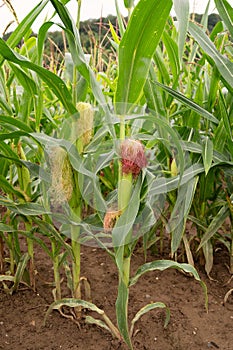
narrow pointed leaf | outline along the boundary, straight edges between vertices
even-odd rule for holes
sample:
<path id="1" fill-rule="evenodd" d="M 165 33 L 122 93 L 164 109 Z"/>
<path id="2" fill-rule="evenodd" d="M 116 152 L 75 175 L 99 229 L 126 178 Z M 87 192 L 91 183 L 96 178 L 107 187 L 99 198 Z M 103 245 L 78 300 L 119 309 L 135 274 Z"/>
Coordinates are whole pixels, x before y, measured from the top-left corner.
<path id="1" fill-rule="evenodd" d="M 200 244 L 198 248 L 199 249 L 214 236 L 214 235 L 222 225 L 227 217 L 230 215 L 230 211 L 228 206 L 227 204 L 221 208 L 219 212 L 215 216 L 206 230 L 204 235 L 201 240 Z"/>
<path id="2" fill-rule="evenodd" d="M 186 97 L 184 95 L 177 91 L 172 89 L 171 88 L 160 83 L 156 81 L 152 81 L 152 84 L 154 84 L 160 87 L 171 95 L 176 99 L 178 100 L 191 109 L 198 113 L 205 118 L 217 124 L 219 123 L 218 119 L 213 116 L 213 115 L 203 108 L 193 101 Z"/>
<path id="3" fill-rule="evenodd" d="M 41 12 L 45 7 L 49 1 L 50 0 L 43 0 L 45 1 L 40 1 L 38 5 L 28 14 L 11 34 L 7 41 L 7 44 L 12 48 L 16 47 L 17 45 L 28 31 L 35 20 Z M 1 58 L 0 61 L 0 65 L 1 65 L 3 61 Z"/>
<path id="4" fill-rule="evenodd" d="M 213 159 L 213 142 L 208 138 L 210 137 L 206 137 L 205 142 L 204 140 L 202 155 L 205 170 L 205 174 L 207 175 L 210 169 Z"/>
<path id="5" fill-rule="evenodd" d="M 195 24 L 191 22 L 189 24 L 189 31 L 190 33 L 198 43 L 204 52 L 209 56 L 210 56 L 216 65 L 217 68 L 223 78 L 232 89 L 233 87 L 233 62 L 232 62 L 224 56 L 218 52 L 218 51 L 213 43 L 201 28 L 200 28 Z"/>

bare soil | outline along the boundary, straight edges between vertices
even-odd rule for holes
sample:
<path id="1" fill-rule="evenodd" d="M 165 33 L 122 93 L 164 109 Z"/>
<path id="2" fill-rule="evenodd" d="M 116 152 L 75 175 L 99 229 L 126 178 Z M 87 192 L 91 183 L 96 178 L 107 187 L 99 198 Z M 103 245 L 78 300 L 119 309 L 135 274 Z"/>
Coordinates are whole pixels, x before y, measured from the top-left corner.
<path id="1" fill-rule="evenodd" d="M 233 297 L 230 296 L 226 305 L 223 304 L 224 296 L 233 286 L 233 282 L 227 268 L 228 254 L 223 248 L 219 248 L 215 253 L 214 267 L 212 273 L 213 280 L 209 280 L 201 266 L 196 267 L 201 277 L 208 287 L 209 309 L 207 314 L 204 304 L 204 296 L 200 284 L 193 279 L 173 269 L 162 272 L 151 272 L 141 277 L 136 285 L 131 288 L 130 295 L 129 315 L 130 321 L 140 308 L 151 302 L 164 302 L 171 310 L 171 319 L 169 325 L 164 329 L 165 312 L 161 309 L 155 310 L 146 314 L 136 323 L 133 340 L 134 350 L 206 350 L 210 349 L 233 350 Z M 38 245 L 36 249 L 37 287 L 36 293 L 21 284 L 18 291 L 11 296 L 6 294 L 0 285 L 0 349 L 13 350 L 55 350 L 59 349 L 70 350 L 78 349 L 83 350 L 124 350 L 128 348 L 112 337 L 110 333 L 94 325 L 88 325 L 81 322 L 80 328 L 72 321 L 63 317 L 55 310 L 49 317 L 45 328 L 43 323 L 46 310 L 53 300 L 52 287 L 46 283 L 53 280 L 53 274 L 51 262 Z M 111 259 L 103 250 L 86 247 L 82 247 L 82 274 L 90 280 L 92 291 L 92 300 L 99 308 L 103 308 L 108 316 L 115 322 L 115 305 L 118 280 L 116 268 Z M 132 259 L 132 274 L 145 261 L 142 253 L 136 251 Z M 147 261 L 170 257 L 149 255 Z"/>

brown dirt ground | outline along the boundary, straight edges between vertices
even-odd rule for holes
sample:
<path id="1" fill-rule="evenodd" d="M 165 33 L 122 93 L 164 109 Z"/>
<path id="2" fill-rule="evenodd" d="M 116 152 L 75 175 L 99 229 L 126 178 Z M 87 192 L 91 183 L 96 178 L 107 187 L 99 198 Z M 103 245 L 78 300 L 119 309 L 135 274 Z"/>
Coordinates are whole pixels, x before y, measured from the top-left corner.
<path id="1" fill-rule="evenodd" d="M 155 310 L 145 315 L 136 323 L 133 344 L 135 350 L 206 350 L 210 349 L 233 350 L 233 297 L 231 296 L 224 307 L 223 302 L 224 296 L 233 286 L 233 280 L 226 284 L 230 277 L 226 264 L 228 263 L 228 254 L 223 248 L 216 251 L 212 276 L 215 280 L 209 280 L 201 267 L 196 266 L 200 276 L 207 283 L 209 300 L 209 312 L 207 313 L 204 306 L 204 298 L 201 286 L 192 278 L 172 269 L 161 272 L 151 272 L 141 277 L 136 285 L 131 288 L 130 293 L 129 318 L 131 319 L 140 308 L 150 302 L 162 301 L 171 309 L 171 319 L 169 325 L 164 329 L 164 321 L 165 315 L 162 309 Z M 22 285 L 16 294 L 11 296 L 6 294 L 0 285 L 0 349 L 13 350 L 55 350 L 59 349 L 70 350 L 78 349 L 83 350 L 122 350 L 127 348 L 112 337 L 110 333 L 93 325 L 87 325 L 82 323 L 80 328 L 72 321 L 62 317 L 56 310 L 49 317 L 45 328 L 43 322 L 46 310 L 53 300 L 51 287 L 45 281 L 53 281 L 53 273 L 50 260 L 38 246 L 36 249 L 37 287 L 36 293 Z M 90 280 L 91 284 L 93 301 L 98 307 L 103 308 L 109 317 L 115 322 L 114 304 L 116 299 L 118 279 L 116 269 L 111 259 L 103 250 L 86 247 L 82 247 L 82 274 Z M 132 258 L 132 272 L 136 271 L 137 267 L 144 263 L 144 255 L 137 251 Z M 149 255 L 148 261 L 161 258 L 168 258 L 168 256 L 159 257 Z"/>

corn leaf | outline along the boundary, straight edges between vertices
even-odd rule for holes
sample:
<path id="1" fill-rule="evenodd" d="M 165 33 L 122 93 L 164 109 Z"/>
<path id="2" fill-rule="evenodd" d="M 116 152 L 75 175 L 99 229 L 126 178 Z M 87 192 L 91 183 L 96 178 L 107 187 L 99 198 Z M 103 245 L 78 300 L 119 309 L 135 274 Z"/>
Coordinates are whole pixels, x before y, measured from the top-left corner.
<path id="1" fill-rule="evenodd" d="M 201 173 L 204 172 L 204 168 L 202 164 L 195 163 L 194 165 L 185 170 L 181 180 L 179 175 L 175 177 L 168 179 L 163 177 L 159 178 L 156 178 L 153 182 L 150 189 L 150 194 L 152 195 L 156 195 L 164 193 L 169 192 L 178 188 L 179 184 L 180 186 L 191 180 L 192 178 Z"/>
<path id="2" fill-rule="evenodd" d="M 203 144 L 203 148 L 202 155 L 204 166 L 206 176 L 207 175 L 210 169 L 213 159 L 213 142 L 208 138 L 210 137 L 206 137 L 204 142 Z"/>
<path id="3" fill-rule="evenodd" d="M 198 250 L 203 247 L 203 245 L 209 241 L 214 235 L 222 225 L 227 217 L 230 215 L 230 211 L 228 206 L 226 203 L 214 217 L 204 234 L 199 245 Z M 233 194 L 231 197 L 231 201 L 233 198 Z"/>
<path id="4" fill-rule="evenodd" d="M 174 0 L 174 10 L 175 10 L 178 22 L 178 49 L 179 55 L 178 55 L 180 63 L 180 69 L 182 66 L 182 57 L 184 50 L 185 43 L 186 41 L 187 33 L 189 18 L 189 1 L 185 0 Z"/>
<path id="5" fill-rule="evenodd" d="M 115 98 L 116 110 L 118 114 L 126 115 L 132 105 L 138 103 L 142 95 L 144 85 L 146 81 L 150 66 L 151 60 L 164 28 L 166 20 L 170 12 L 172 4 L 172 0 L 167 0 L 165 3 L 158 0 L 149 0 L 147 1 L 141 0 L 134 9 L 128 25 L 120 44 L 119 49 L 119 72 L 117 88 Z"/>
<path id="6" fill-rule="evenodd" d="M 110 131 L 113 136 L 115 135 L 115 131 L 112 125 L 111 115 L 108 106 L 106 102 L 105 97 L 99 84 L 96 79 L 94 74 L 90 67 L 87 63 L 85 57 L 81 44 L 80 37 L 75 24 L 73 20 L 66 7 L 62 3 L 57 0 L 50 0 L 54 7 L 57 13 L 61 19 L 65 27 L 64 30 L 66 34 L 68 41 L 69 45 L 69 49 L 71 53 L 74 64 L 79 72 L 82 76 L 88 83 L 91 88 L 94 95 L 99 104 L 105 113 L 105 117 Z"/>
<path id="7" fill-rule="evenodd" d="M 28 31 L 31 27 L 31 26 L 41 12 L 45 7 L 49 1 L 50 0 L 43 0 L 45 1 L 40 1 L 40 2 L 22 21 L 12 33 L 8 39 L 7 44 L 12 48 L 16 47 L 17 45 Z M 4 59 L 0 59 L 0 67 L 2 64 Z"/>
<path id="8" fill-rule="evenodd" d="M 88 309 L 99 314 L 99 315 L 103 315 L 104 313 L 104 311 L 100 309 L 95 305 L 91 303 L 80 299 L 70 298 L 63 298 L 65 299 L 58 300 L 52 303 L 49 307 L 46 313 L 44 320 L 44 325 L 46 324 L 46 320 L 53 310 L 58 310 L 65 306 L 73 308 L 80 306 L 84 308 Z"/>
<path id="9" fill-rule="evenodd" d="M 63 104 L 67 111 L 73 114 L 77 113 L 76 109 L 72 102 L 72 98 L 71 95 L 63 81 L 58 76 L 51 72 L 31 62 L 24 57 L 19 55 L 15 52 L 6 44 L 4 40 L 0 38 L 0 51 L 2 56 L 7 60 L 14 63 L 19 65 L 22 67 L 35 71 L 54 93 Z"/>
<path id="10" fill-rule="evenodd" d="M 123 21 L 122 18 L 119 7 L 118 0 L 115 0 L 115 5 L 117 16 L 118 23 L 119 25 L 119 29 L 121 37 L 123 37 L 125 30 L 125 26 Z"/>
<path id="11" fill-rule="evenodd" d="M 118 288 L 118 294 L 116 302 L 116 310 L 117 322 L 119 330 L 130 350 L 133 350 L 132 344 L 130 338 L 128 326 L 127 312 L 128 302 L 129 292 L 128 285 L 127 287 L 121 278 Z"/>
<path id="12" fill-rule="evenodd" d="M 37 88 L 36 84 L 33 79 L 30 78 L 28 74 L 25 73 L 25 71 L 13 64 L 10 64 L 10 66 L 15 75 L 17 79 L 19 84 L 33 97 L 38 94 Z"/>
<path id="13" fill-rule="evenodd" d="M 178 46 L 176 42 L 171 37 L 167 32 L 164 32 L 163 35 L 162 40 L 166 48 L 169 59 L 169 65 L 170 65 L 174 83 L 177 82 L 177 78 L 180 72 L 180 64 L 178 52 Z"/>
<path id="14" fill-rule="evenodd" d="M 219 123 L 218 119 L 213 116 L 213 115 L 193 101 L 185 96 L 179 92 L 175 90 L 156 81 L 152 81 L 152 84 L 154 84 L 160 87 L 182 103 L 199 114 L 203 117 L 217 124 Z"/>
<path id="15" fill-rule="evenodd" d="M 14 280 L 14 284 L 10 290 L 11 294 L 12 293 L 17 290 L 17 289 L 19 285 L 22 280 L 23 275 L 30 257 L 28 253 L 26 253 L 22 255 L 18 264 L 17 265 L 16 274 L 15 272 Z"/>
<path id="16" fill-rule="evenodd" d="M 233 39 L 233 9 L 232 7 L 227 0 L 215 0 L 215 4 L 217 8 L 218 12 L 225 24 L 230 33 L 230 34 Z"/>
<path id="17" fill-rule="evenodd" d="M 13 112 L 11 107 L 8 103 L 4 96 L 0 95 L 0 107 L 4 110 L 9 114 L 13 114 Z"/>
<path id="18" fill-rule="evenodd" d="M 166 328 L 169 322 L 170 318 L 170 311 L 169 309 L 164 303 L 160 302 L 156 302 L 147 305 L 140 309 L 134 317 L 131 323 L 130 335 L 132 338 L 133 334 L 134 326 L 135 324 L 140 318 L 142 316 L 148 312 L 155 309 L 160 308 L 165 308 L 166 310 L 166 316 L 164 326 Z"/>
<path id="19" fill-rule="evenodd" d="M 27 133 L 32 132 L 32 129 L 25 123 L 18 118 L 12 117 L 13 116 L 8 116 L 0 115 L 0 121 L 1 125 L 5 124 L 9 124 L 10 125 L 18 128 L 19 130 L 27 132 Z"/>
<path id="20" fill-rule="evenodd" d="M 159 260 L 157 261 L 153 261 L 140 266 L 136 273 L 130 280 L 130 286 L 134 285 L 138 280 L 141 276 L 147 272 L 156 270 L 163 271 L 169 268 L 173 268 L 176 269 L 181 270 L 187 273 L 192 274 L 196 281 L 201 282 L 200 283 L 203 289 L 205 297 L 205 305 L 207 309 L 208 301 L 207 288 L 205 284 L 200 278 L 195 268 L 189 264 L 185 263 L 179 263 L 174 261 L 168 260 Z"/>
<path id="21" fill-rule="evenodd" d="M 221 75 L 221 76 L 227 83 L 232 89 L 233 87 L 233 63 L 224 56 L 218 52 L 218 51 L 212 42 L 206 34 L 195 24 L 191 22 L 189 24 L 189 31 L 190 33 L 199 44 L 204 52 L 212 59 Z"/>
<path id="22" fill-rule="evenodd" d="M 198 181 L 198 177 L 193 177 L 190 181 L 179 187 L 176 202 L 173 210 L 172 211 L 171 216 L 168 222 L 166 229 L 172 234 L 171 249 L 172 256 L 176 252 L 179 246 L 183 236 L 187 219 L 192 203 Z"/>

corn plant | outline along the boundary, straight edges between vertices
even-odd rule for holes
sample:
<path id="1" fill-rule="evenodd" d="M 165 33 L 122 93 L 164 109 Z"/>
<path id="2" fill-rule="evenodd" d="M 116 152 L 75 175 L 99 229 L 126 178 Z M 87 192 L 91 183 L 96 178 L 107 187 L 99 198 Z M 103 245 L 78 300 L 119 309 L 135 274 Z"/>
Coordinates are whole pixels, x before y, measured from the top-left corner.
<path id="1" fill-rule="evenodd" d="M 210 275 L 213 257 L 213 239 L 223 240 L 230 253 L 230 270 L 232 274 L 232 234 L 224 236 L 216 233 L 227 217 L 232 217 L 232 49 L 229 44 L 229 34 L 232 38 L 232 10 L 227 0 L 215 0 L 216 5 L 228 32 L 224 31 L 223 23 L 217 24 L 210 36 L 206 35 L 207 9 L 201 27 L 189 20 L 188 1 L 174 1 L 179 27 L 178 31 L 169 15 L 173 1 L 139 1 L 135 7 L 133 1 L 124 1 L 129 14 L 128 26 L 123 23 L 116 0 L 120 33 L 119 38 L 111 25 L 112 43 L 117 59 L 117 70 L 96 73 L 82 51 L 78 29 L 79 14 L 74 22 L 63 1 L 50 0 L 62 23 L 61 27 L 67 38 L 72 69 L 69 80 L 45 69 L 42 64 L 43 47 L 46 34 L 53 23 L 52 19 L 41 26 L 37 42 L 29 36 L 31 24 L 49 1 L 42 1 L 23 21 L 6 42 L 0 39 L 1 87 L 1 128 L 0 141 L 2 174 L 1 178 L 2 190 L 0 204 L 7 208 L 1 222 L 0 249 L 4 242 L 10 249 L 10 275 L 2 275 L 0 279 L 8 291 L 14 292 L 23 279 L 28 264 L 29 283 L 34 288 L 34 244 L 38 243 L 46 250 L 54 265 L 55 300 L 48 310 L 46 316 L 56 308 L 65 316 L 63 306 L 74 308 L 73 319 L 78 323 L 83 308 L 96 312 L 100 318 L 86 317 L 86 321 L 104 327 L 131 349 L 134 324 L 145 313 L 160 307 L 166 310 L 165 326 L 169 319 L 169 310 L 163 303 L 154 302 L 139 310 L 129 326 L 128 319 L 128 305 L 130 288 L 145 272 L 175 268 L 192 274 L 206 289 L 193 266 L 192 240 L 185 233 L 186 220 L 192 220 L 197 227 L 197 241 L 205 256 L 206 270 Z M 115 262 L 119 278 L 116 312 L 117 326 L 114 325 L 106 313 L 81 295 L 81 283 L 86 280 L 81 277 L 80 256 L 81 244 L 95 245 L 104 249 Z M 169 260 L 153 261 L 138 267 L 136 274 L 131 276 L 130 269 L 134 248 L 143 235 L 144 250 L 158 225 L 168 230 L 171 240 L 171 254 L 174 258 L 183 241 L 189 264 Z M 63 297 L 61 290 L 60 268 L 65 268 L 71 298 Z M 21 254 L 18 235 L 26 236 L 28 250 L 27 254 Z M 49 249 L 36 234 L 46 235 L 52 244 Z M 15 48 L 23 36 L 24 44 L 20 49 Z M 0 256 L 0 267 L 4 266 L 4 259 Z M 24 229 L 20 229 L 19 222 L 24 222 Z M 16 92 L 20 85 L 22 94 Z M 90 286 L 85 282 L 87 291 Z"/>

